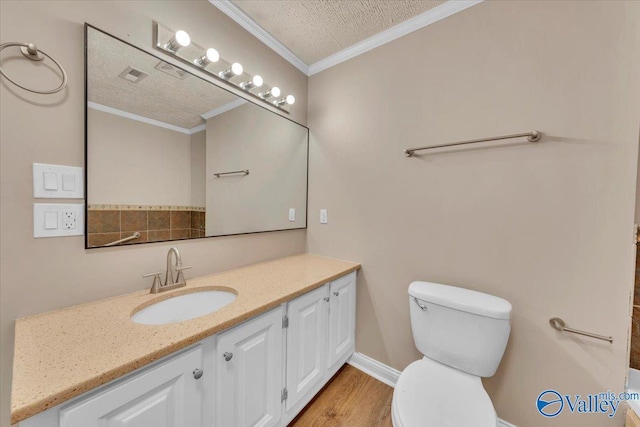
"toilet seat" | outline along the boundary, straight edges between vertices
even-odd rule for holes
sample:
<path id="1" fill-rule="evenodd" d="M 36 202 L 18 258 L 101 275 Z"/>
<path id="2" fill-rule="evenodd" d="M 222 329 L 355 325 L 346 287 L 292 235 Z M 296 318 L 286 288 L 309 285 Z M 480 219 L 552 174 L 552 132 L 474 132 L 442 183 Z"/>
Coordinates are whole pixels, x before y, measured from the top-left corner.
<path id="1" fill-rule="evenodd" d="M 498 420 L 495 410 L 489 397 L 482 384 L 480 377 L 474 376 L 437 362 L 425 357 L 421 360 L 411 363 L 401 374 L 394 390 L 392 406 L 392 420 L 394 427 L 497 427 Z"/>

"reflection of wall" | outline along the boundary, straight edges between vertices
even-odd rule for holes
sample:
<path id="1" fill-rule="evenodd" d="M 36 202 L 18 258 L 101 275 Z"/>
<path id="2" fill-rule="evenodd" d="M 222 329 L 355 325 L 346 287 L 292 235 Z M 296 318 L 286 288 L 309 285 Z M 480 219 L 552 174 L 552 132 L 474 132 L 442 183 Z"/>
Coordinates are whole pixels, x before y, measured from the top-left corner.
<path id="1" fill-rule="evenodd" d="M 412 280 L 434 280 L 500 295 L 513 303 L 513 327 L 506 354 L 495 377 L 484 381 L 500 416 L 518 426 L 598 427 L 623 424 L 604 417 L 565 413 L 553 420 L 544 420 L 534 406 L 539 393 L 549 388 L 582 395 L 599 390 L 623 390 L 627 364 L 626 344 L 633 265 L 633 217 L 640 108 L 640 2 L 496 2 L 489 0 L 309 78 L 310 174 L 310 213 L 329 208 L 329 225 L 309 222 L 308 247 L 310 252 L 363 262 L 364 282 L 358 285 L 357 350 L 400 370 L 419 357 L 411 333 L 407 288 Z M 491 148 L 458 148 L 414 158 L 404 158 L 402 148 L 529 131 L 535 127 L 548 135 L 540 144 L 497 143 Z M 614 336 L 613 344 L 558 333 L 548 326 L 548 318 L 562 316 L 572 327 Z M 409 64 L 400 74 L 397 64 Z"/>
<path id="2" fill-rule="evenodd" d="M 89 22 L 125 40 L 156 54 L 152 46 L 152 21 L 156 20 L 174 28 L 186 28 L 201 40 L 214 40 L 220 52 L 232 52 L 248 70 L 259 70 L 267 82 L 282 82 L 283 89 L 296 95 L 297 102 L 291 116 L 306 123 L 306 93 L 307 77 L 206 1 L 35 1 L 19 1 L 1 0 L 0 5 L 0 40 L 36 40 L 43 49 L 63 64 L 69 76 L 68 89 L 54 95 L 36 95 L 17 89 L 3 79 L 0 85 L 0 109 L 2 117 L 0 128 L 0 373 L 0 426 L 9 426 L 9 407 L 12 367 L 14 320 L 18 317 L 147 288 L 152 284 L 140 275 L 162 269 L 169 246 L 178 246 L 185 264 L 193 265 L 187 276 L 193 277 L 278 257 L 303 252 L 305 247 L 305 230 L 301 231 L 130 246 L 111 249 L 85 251 L 83 236 L 45 239 L 33 239 L 32 205 L 34 201 L 31 165 L 35 162 L 83 166 L 84 153 L 83 22 Z M 21 67 L 20 82 L 42 88 L 51 87 L 59 83 L 58 77 L 22 59 L 13 65 Z M 4 50 L 3 59 L 15 54 Z"/>
<path id="3" fill-rule="evenodd" d="M 202 131 L 191 135 L 191 206 L 205 207 L 206 203 L 206 132 Z"/>
<path id="4" fill-rule="evenodd" d="M 247 104 L 207 120 L 207 180 L 206 235 L 216 235 L 305 227 L 306 213 L 307 129 L 251 104 Z M 216 178 L 212 178 L 212 173 L 249 169 L 251 175 Z M 296 208 L 296 222 L 288 221 L 288 208 Z"/>
<path id="5" fill-rule="evenodd" d="M 191 201 L 192 194 L 191 181 L 191 150 L 190 135 L 185 134 L 88 108 L 88 138 L 89 142 L 88 161 L 89 204 L 127 204 L 195 206 Z"/>

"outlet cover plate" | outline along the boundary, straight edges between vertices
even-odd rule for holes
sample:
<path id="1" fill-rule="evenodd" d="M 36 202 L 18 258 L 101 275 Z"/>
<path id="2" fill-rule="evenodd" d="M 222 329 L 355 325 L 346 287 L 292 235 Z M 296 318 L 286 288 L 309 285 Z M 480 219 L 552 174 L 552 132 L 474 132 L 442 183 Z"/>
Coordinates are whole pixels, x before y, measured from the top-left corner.
<path id="1" fill-rule="evenodd" d="M 52 204 L 34 203 L 33 213 L 34 227 L 34 238 L 70 236 L 80 236 L 84 235 L 84 204 Z M 51 213 L 57 213 L 57 222 L 54 229 L 51 219 L 56 217 Z"/>

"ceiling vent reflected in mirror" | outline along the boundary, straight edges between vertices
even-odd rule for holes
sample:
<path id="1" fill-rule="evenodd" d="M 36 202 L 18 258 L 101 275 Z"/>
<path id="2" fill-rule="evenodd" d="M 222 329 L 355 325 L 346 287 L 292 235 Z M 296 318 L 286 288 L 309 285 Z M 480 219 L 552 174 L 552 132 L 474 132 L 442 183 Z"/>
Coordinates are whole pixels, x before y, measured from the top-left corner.
<path id="1" fill-rule="evenodd" d="M 156 69 L 165 73 L 180 80 L 184 80 L 188 76 L 187 72 L 163 61 L 160 61 L 155 67 Z"/>
<path id="2" fill-rule="evenodd" d="M 136 68 L 129 66 L 118 76 L 122 78 L 133 83 L 137 83 L 143 79 L 148 76 L 148 74 Z"/>

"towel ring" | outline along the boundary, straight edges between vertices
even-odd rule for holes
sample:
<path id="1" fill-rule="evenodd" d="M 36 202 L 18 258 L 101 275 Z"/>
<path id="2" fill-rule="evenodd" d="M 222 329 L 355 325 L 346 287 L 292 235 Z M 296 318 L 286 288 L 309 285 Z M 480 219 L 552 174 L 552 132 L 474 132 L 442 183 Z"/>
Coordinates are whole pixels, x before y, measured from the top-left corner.
<path id="1" fill-rule="evenodd" d="M 51 60 L 58 67 L 62 74 L 62 82 L 58 87 L 52 90 L 37 90 L 28 88 L 16 82 L 6 75 L 0 66 L 0 74 L 13 84 L 23 89 L 33 93 L 42 94 L 52 94 L 60 91 L 66 87 L 67 81 L 67 75 L 61 64 L 52 57 L 43 51 L 38 49 L 36 45 L 32 43 L 28 43 L 8 42 L 9 43 L 0 44 L 0 52 L 7 47 L 19 47 L 24 57 L 34 61 L 42 61 L 45 56 Z"/>

